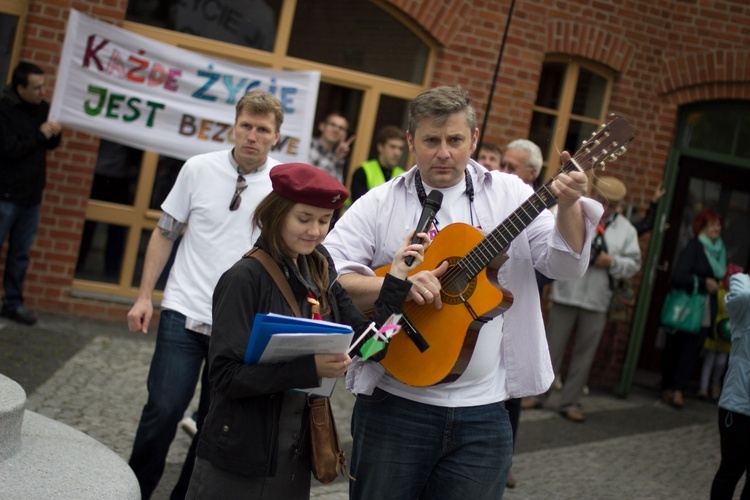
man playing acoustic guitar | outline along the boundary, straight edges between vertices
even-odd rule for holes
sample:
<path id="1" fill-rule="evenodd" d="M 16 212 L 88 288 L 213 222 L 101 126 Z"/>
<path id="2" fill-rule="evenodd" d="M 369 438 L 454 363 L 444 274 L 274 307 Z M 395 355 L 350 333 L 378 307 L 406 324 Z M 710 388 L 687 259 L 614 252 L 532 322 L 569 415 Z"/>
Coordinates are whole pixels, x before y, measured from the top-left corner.
<path id="1" fill-rule="evenodd" d="M 325 242 L 341 274 L 340 281 L 361 308 L 370 311 L 383 281 L 373 270 L 390 262 L 393 255 L 420 218 L 421 204 L 434 188 L 444 193 L 432 233 L 433 242 L 423 264 L 409 277 L 413 284 L 404 314 L 428 347 L 419 350 L 405 328 L 393 337 L 382 362 L 356 360 L 347 376 L 347 386 L 358 395 L 352 417 L 353 444 L 350 491 L 351 499 L 447 499 L 502 498 L 512 455 L 511 427 L 502 400 L 545 392 L 552 383 L 553 374 L 546 342 L 534 268 L 555 279 L 578 278 L 587 270 L 591 237 L 602 214 L 601 204 L 583 197 L 588 182 L 582 167 L 583 159 L 570 162 L 570 173 L 561 172 L 536 193 L 516 176 L 486 169 L 469 158 L 477 146 L 478 130 L 469 95 L 460 88 L 440 87 L 423 92 L 410 104 L 407 141 L 418 167 L 368 192 L 347 211 Z M 454 360 L 443 346 L 463 338 Z M 545 208 L 556 202 L 559 207 L 556 217 Z M 509 258 L 500 266 L 496 258 L 505 251 Z"/>

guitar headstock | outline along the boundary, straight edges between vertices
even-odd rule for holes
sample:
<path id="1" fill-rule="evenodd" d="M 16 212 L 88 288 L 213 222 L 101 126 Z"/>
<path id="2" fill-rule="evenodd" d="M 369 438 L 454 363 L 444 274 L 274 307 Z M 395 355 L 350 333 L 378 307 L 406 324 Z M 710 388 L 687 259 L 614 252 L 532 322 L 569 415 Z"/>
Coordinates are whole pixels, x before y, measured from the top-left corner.
<path id="1" fill-rule="evenodd" d="M 604 166 L 605 161 L 614 161 L 626 151 L 625 145 L 629 143 L 634 137 L 634 130 L 631 124 L 623 118 L 612 115 L 610 120 L 594 133 L 561 169 L 566 172 L 574 170 L 585 172 L 600 165 Z"/>

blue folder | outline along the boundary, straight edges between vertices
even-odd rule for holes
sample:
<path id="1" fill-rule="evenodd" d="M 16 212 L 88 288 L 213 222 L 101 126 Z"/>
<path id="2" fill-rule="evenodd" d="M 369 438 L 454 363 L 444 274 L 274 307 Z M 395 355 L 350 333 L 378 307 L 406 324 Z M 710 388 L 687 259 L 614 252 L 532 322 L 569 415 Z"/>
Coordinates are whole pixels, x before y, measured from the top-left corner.
<path id="1" fill-rule="evenodd" d="M 307 333 L 330 334 L 348 334 L 354 332 L 349 325 L 343 325 L 326 321 L 292 317 L 272 313 L 266 314 L 256 313 L 250 335 L 244 359 L 245 364 L 257 364 L 267 346 L 272 335 L 278 333 Z"/>

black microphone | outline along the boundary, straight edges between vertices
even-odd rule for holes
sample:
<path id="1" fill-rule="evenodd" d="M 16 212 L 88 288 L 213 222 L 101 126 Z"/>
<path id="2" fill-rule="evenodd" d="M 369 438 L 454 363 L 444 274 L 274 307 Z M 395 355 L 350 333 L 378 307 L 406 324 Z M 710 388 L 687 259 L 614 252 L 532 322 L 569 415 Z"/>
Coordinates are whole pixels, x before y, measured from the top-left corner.
<path id="1" fill-rule="evenodd" d="M 425 233 L 434 219 L 436 214 L 440 209 L 443 197 L 443 193 L 435 189 L 433 189 L 427 197 L 424 203 L 423 209 L 413 237 L 410 244 L 421 243 L 422 241 L 418 234 L 419 233 Z M 404 261 L 407 266 L 411 266 L 414 260 L 414 256 L 407 256 Z"/>

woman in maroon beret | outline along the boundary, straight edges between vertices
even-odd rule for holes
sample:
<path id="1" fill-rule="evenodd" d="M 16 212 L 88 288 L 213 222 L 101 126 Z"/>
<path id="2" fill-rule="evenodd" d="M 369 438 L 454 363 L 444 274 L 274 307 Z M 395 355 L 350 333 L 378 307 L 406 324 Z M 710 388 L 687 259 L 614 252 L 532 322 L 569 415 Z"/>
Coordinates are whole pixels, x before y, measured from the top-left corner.
<path id="1" fill-rule="evenodd" d="M 311 471 L 307 403 L 307 395 L 291 389 L 318 387 L 320 377 L 333 378 L 342 376 L 351 362 L 348 355 L 307 355 L 285 362 L 253 365 L 243 363 L 255 313 L 275 313 L 293 316 L 292 308 L 259 260 L 250 257 L 252 250 L 221 277 L 213 294 L 213 324 L 209 355 L 209 373 L 212 389 L 210 409 L 206 418 L 197 450 L 197 458 L 187 498 L 254 498 L 309 499 Z M 306 164 L 287 164 L 274 167 L 270 173 L 273 190 L 259 205 L 253 219 L 263 232 L 255 245 L 275 261 L 290 286 L 303 317 L 328 320 L 353 326 L 356 338 L 370 323 L 337 281 L 337 274 L 330 256 L 322 245 L 334 213 L 350 195 L 345 187 L 324 171 Z M 406 274 L 423 262 L 424 246 L 407 240 L 394 258 L 390 273 L 385 278 L 372 320 L 381 325 L 391 314 L 400 312 L 411 287 Z M 404 261 L 409 255 L 415 258 L 409 267 Z"/>

